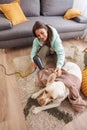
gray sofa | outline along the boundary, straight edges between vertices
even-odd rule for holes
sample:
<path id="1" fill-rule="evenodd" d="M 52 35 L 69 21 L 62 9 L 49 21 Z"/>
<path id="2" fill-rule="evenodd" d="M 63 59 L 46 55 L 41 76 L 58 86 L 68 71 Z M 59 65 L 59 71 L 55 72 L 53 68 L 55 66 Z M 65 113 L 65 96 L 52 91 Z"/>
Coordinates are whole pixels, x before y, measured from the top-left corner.
<path id="1" fill-rule="evenodd" d="M 22 23 L 18 24 L 14 26 L 12 24 L 4 15 L 1 11 L 0 14 L 0 48 L 5 48 L 3 49 L 17 47 L 31 46 L 34 38 L 34 36 L 32 32 L 32 28 L 35 22 L 35 21 L 39 20 L 47 24 L 49 24 L 55 27 L 57 30 L 62 40 L 67 39 L 74 38 L 82 35 L 84 31 L 84 30 L 87 26 L 87 22 L 79 22 L 82 20 L 77 19 L 65 20 L 63 17 L 68 8 L 72 8 L 73 4 L 73 0 L 20 0 L 20 5 L 25 15 L 29 20 L 29 21 Z M 1 0 L 0 3 L 0 4 L 12 2 L 12 0 Z"/>

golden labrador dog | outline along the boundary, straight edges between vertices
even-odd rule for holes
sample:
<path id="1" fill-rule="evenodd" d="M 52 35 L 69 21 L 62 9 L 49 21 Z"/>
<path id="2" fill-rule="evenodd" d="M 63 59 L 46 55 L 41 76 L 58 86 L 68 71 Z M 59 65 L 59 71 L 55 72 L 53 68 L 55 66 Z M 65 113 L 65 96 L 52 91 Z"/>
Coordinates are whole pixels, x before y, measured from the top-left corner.
<path id="1" fill-rule="evenodd" d="M 56 76 L 53 72 L 48 78 L 47 81 L 46 86 L 47 87 L 43 88 L 37 92 L 32 95 L 31 98 L 36 99 L 37 99 L 37 100 L 40 105 L 41 106 L 33 108 L 32 112 L 36 114 L 41 111 L 52 108 L 57 107 L 66 99 L 69 94 L 69 90 L 63 82 L 64 81 L 56 81 L 55 78 L 56 80 Z M 74 75 L 78 77 L 81 82 L 82 80 L 82 75 L 80 67 L 76 64 L 71 62 L 67 62 L 64 66 L 63 69 L 67 71 L 69 73 Z"/>

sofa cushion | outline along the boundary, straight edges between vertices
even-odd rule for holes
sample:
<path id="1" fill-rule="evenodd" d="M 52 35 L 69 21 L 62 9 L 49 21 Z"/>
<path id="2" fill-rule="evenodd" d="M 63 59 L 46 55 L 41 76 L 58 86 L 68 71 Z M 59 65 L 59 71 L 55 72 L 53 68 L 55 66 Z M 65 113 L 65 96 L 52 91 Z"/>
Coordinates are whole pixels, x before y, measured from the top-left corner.
<path id="1" fill-rule="evenodd" d="M 64 19 L 70 19 L 74 18 L 78 16 L 81 16 L 82 14 L 80 10 L 78 9 L 71 8 L 73 9 L 68 9 L 65 14 L 64 17 Z"/>
<path id="2" fill-rule="evenodd" d="M 27 21 L 27 19 L 24 14 L 22 10 L 21 9 L 20 4 L 19 6 L 18 2 L 14 1 L 16 2 L 12 2 L 7 4 L 0 4 L 0 9 L 4 14 L 7 18 L 8 19 L 12 22 L 13 26 L 14 25 Z"/>
<path id="3" fill-rule="evenodd" d="M 21 0 L 20 3 L 21 6 L 23 11 L 24 12 L 26 16 L 39 16 L 40 14 L 40 0 Z"/>
<path id="4" fill-rule="evenodd" d="M 85 16 L 79 16 L 72 19 L 76 21 L 76 22 L 83 23 L 87 23 L 87 17 Z"/>
<path id="5" fill-rule="evenodd" d="M 0 14 L 0 32 L 2 30 L 11 29 L 12 27 L 12 25 L 10 21 L 3 16 L 3 14 Z"/>
<path id="6" fill-rule="evenodd" d="M 53 16 L 60 15 L 64 15 L 65 11 L 70 8 L 72 8 L 73 4 L 73 0 L 53 0 L 55 1 L 51 0 L 41 0 L 41 14 L 47 16 Z"/>
<path id="7" fill-rule="evenodd" d="M 27 22 L 23 22 L 25 23 L 18 24 L 11 29 L 10 29 L 0 32 L 0 41 L 7 40 L 16 39 L 30 37 L 28 38 L 32 37 L 30 38 L 34 37 L 32 30 L 33 24 L 34 26 L 35 21 L 38 21 L 40 18 L 40 21 L 45 23 L 46 24 L 52 25 L 52 26 L 56 28 L 60 35 L 60 33 L 61 33 L 65 34 L 63 33 L 67 34 L 68 33 L 69 35 L 71 31 L 71 35 L 73 31 L 74 33 L 77 32 L 77 34 L 81 31 L 85 29 L 87 25 L 87 24 L 84 24 L 84 25 L 80 23 L 78 25 L 78 22 L 76 22 L 73 20 L 66 20 L 62 17 L 64 16 L 58 16 L 60 17 L 55 16 L 51 16 L 47 17 L 49 16 L 43 17 L 45 16 L 40 16 L 38 17 L 29 17 L 29 21 Z"/>

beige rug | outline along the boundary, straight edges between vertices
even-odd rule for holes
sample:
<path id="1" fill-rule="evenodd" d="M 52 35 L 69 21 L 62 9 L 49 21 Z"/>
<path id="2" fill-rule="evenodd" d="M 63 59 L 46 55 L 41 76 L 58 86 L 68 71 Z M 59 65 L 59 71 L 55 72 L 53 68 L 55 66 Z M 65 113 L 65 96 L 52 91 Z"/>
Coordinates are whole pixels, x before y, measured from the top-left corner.
<path id="1" fill-rule="evenodd" d="M 21 77 L 17 75 L 17 81 L 20 95 L 21 99 L 22 108 L 26 118 L 25 117 L 26 123 L 28 130 L 59 130 L 67 123 L 71 121 L 81 114 L 82 113 L 76 113 L 71 107 L 67 99 L 63 102 L 59 108 L 55 108 L 50 110 L 41 112 L 37 114 L 36 115 L 32 113 L 33 106 L 34 107 L 38 105 L 36 101 L 30 99 L 30 97 L 35 91 L 39 90 L 39 88 L 35 86 L 36 74 L 36 72 L 33 72 L 33 73 L 24 78 Z M 66 57 L 67 61 L 72 61 L 78 64 L 83 71 L 84 65 L 84 53 L 82 52 L 85 47 L 86 49 L 86 43 L 82 42 L 84 41 L 74 40 L 69 40 L 67 41 L 63 41 L 63 44 L 65 49 Z M 30 61 L 29 56 L 21 56 L 23 57 L 18 57 L 13 60 L 16 71 L 18 71 L 25 72 L 28 67 L 29 67 L 30 63 Z"/>

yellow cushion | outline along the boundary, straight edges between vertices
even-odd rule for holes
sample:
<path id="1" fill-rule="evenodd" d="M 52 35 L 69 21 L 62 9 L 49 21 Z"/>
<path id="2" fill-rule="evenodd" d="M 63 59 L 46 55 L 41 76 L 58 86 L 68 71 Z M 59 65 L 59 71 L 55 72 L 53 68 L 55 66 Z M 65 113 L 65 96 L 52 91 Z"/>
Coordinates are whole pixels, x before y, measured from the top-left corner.
<path id="1" fill-rule="evenodd" d="M 78 16 L 81 16 L 82 14 L 80 10 L 76 9 L 72 8 L 74 9 L 68 9 L 65 14 L 64 17 L 64 19 L 71 19 Z"/>
<path id="2" fill-rule="evenodd" d="M 84 95 L 87 97 L 87 68 L 85 68 L 82 72 L 82 82 L 81 89 Z"/>
<path id="3" fill-rule="evenodd" d="M 0 9 L 4 14 L 7 18 L 8 19 L 12 22 L 13 25 L 15 25 L 29 20 L 25 17 L 25 16 L 18 2 L 14 1 L 16 2 L 12 2 L 7 4 L 0 4 Z"/>

